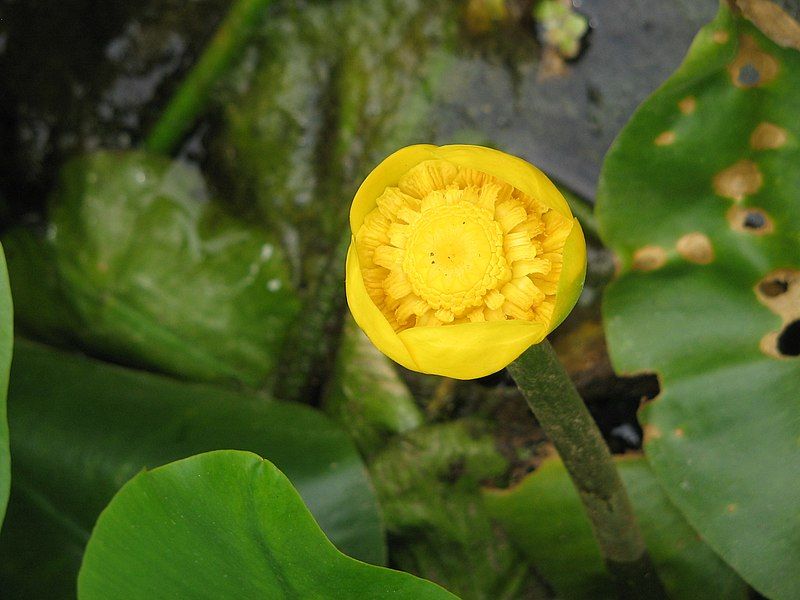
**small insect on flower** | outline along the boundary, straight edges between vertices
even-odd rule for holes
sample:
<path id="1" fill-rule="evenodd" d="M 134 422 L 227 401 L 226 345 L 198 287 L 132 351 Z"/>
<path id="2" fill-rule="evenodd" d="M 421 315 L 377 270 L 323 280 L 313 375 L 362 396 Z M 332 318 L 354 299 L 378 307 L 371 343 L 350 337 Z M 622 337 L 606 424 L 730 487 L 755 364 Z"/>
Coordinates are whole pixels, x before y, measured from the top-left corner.
<path id="1" fill-rule="evenodd" d="M 541 342 L 569 313 L 581 292 L 586 266 L 586 249 L 582 230 L 559 191 L 542 172 L 519 158 L 484 147 L 461 145 L 444 146 L 414 145 L 395 152 L 374 169 L 359 188 L 351 207 L 350 223 L 353 236 L 347 259 L 346 287 L 348 303 L 357 323 L 383 353 L 409 369 L 461 379 L 481 377 L 502 369 L 532 345 Z"/>

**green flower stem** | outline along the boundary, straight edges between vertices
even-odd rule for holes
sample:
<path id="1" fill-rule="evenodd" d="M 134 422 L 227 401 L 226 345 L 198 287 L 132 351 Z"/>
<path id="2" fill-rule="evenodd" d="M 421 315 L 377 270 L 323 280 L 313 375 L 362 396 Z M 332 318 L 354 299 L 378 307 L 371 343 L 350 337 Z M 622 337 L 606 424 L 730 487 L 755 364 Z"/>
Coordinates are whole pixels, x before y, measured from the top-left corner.
<path id="1" fill-rule="evenodd" d="M 578 491 L 590 521 L 608 571 L 616 583 L 620 598 L 658 600 L 667 597 L 648 554 L 625 489 L 614 465 L 609 451 L 595 423 L 548 341 L 545 341 L 529 349 L 508 367 L 510 372 L 539 422 L 559 453 Z"/>
<path id="2" fill-rule="evenodd" d="M 216 80 L 224 73 L 232 62 L 240 53 L 271 0 L 238 0 L 230 10 L 209 44 L 196 64 L 182 83 L 146 139 L 144 145 L 146 149 L 156 153 L 171 154 L 189 130 L 197 117 L 205 108 Z"/>

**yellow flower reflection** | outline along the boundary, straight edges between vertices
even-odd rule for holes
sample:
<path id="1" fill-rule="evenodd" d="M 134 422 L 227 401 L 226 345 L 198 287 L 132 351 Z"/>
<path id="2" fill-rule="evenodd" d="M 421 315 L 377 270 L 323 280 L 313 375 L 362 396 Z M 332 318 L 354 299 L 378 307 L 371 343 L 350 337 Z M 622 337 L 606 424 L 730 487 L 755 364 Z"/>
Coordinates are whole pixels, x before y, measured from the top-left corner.
<path id="1" fill-rule="evenodd" d="M 567 316 L 581 292 L 587 255 L 582 231 L 562 195 L 540 170 L 518 158 L 488 148 L 461 145 L 447 146 L 416 145 L 399 150 L 381 163 L 364 181 L 353 202 L 349 219 L 353 236 L 347 259 L 347 299 L 355 320 L 382 352 L 409 369 L 463 379 L 482 377 L 506 366 L 530 346 L 539 342 Z"/>

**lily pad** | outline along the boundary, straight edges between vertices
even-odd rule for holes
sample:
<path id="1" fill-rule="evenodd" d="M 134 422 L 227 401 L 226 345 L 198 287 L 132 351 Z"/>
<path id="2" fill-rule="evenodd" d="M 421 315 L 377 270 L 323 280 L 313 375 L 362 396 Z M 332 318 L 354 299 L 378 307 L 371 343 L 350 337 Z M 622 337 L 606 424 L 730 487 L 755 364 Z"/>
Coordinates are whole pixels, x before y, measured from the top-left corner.
<path id="1" fill-rule="evenodd" d="M 561 461 L 555 458 L 546 461 L 522 482 L 507 490 L 485 490 L 486 505 L 491 515 L 506 528 L 510 535 L 540 572 L 554 587 L 560 599 L 617 598 L 616 589 L 607 574 L 588 520 L 576 491 Z M 708 597 L 710 588 L 714 590 L 714 598 L 744 600 L 747 596 L 747 588 L 740 578 L 703 543 L 666 496 L 644 460 L 639 457 L 626 457 L 616 461 L 621 476 L 627 488 L 649 550 L 670 597 L 675 600 L 698 600 Z"/>
<path id="2" fill-rule="evenodd" d="M 611 356 L 616 369 L 624 373 L 652 371 L 659 373 L 662 393 L 642 410 L 646 456 L 669 497 L 708 544 L 759 592 L 772 598 L 800 597 L 800 476 L 798 385 L 800 381 L 800 327 L 800 204 L 796 196 L 800 185 L 800 51 L 791 47 L 781 47 L 723 5 L 716 19 L 700 31 L 683 65 L 637 112 L 615 143 L 603 168 L 597 211 L 601 236 L 619 257 L 620 277 L 605 292 L 604 315 Z"/>
<path id="3" fill-rule="evenodd" d="M 6 266 L 2 246 L 0 246 L 0 525 L 2 525 L 8 500 L 11 479 L 9 445 L 9 434 L 6 413 L 6 401 L 13 342 L 13 310 Z"/>
<path id="4" fill-rule="evenodd" d="M 358 598 L 452 599 L 456 597 L 432 583 L 404 573 L 361 563 L 338 552 L 319 528 L 286 477 L 270 463 L 253 454 L 236 451 L 218 451 L 192 457 L 136 476 L 121 489 L 100 517 L 88 545 L 78 581 L 79 600 L 149 600 L 155 597 L 188 599 L 293 598 L 347 599 Z"/>
<path id="5" fill-rule="evenodd" d="M 209 201 L 204 183 L 196 168 L 140 152 L 119 153 L 101 152 L 70 161 L 63 169 L 59 187 L 50 202 L 48 231 L 37 239 L 32 231 L 19 228 L 5 236 L 20 328 L 48 341 L 79 347 L 93 354 L 195 380 L 244 384 L 252 388 L 264 385 L 275 367 L 285 331 L 299 307 L 278 242 L 264 230 L 232 219 Z"/>
<path id="6" fill-rule="evenodd" d="M 386 558 L 385 540 L 377 503 L 363 464 L 347 435 L 320 412 L 303 405 L 280 402 L 260 396 L 238 394 L 212 387 L 185 383 L 68 354 L 17 339 L 9 399 L 14 482 L 8 518 L 0 540 L 0 587 L 15 598 L 74 598 L 75 579 L 83 550 L 96 518 L 121 486 L 143 468 L 151 468 L 200 452 L 228 448 L 247 449 L 268 457 L 285 471 L 328 536 L 345 553 L 368 562 L 383 564 Z"/>

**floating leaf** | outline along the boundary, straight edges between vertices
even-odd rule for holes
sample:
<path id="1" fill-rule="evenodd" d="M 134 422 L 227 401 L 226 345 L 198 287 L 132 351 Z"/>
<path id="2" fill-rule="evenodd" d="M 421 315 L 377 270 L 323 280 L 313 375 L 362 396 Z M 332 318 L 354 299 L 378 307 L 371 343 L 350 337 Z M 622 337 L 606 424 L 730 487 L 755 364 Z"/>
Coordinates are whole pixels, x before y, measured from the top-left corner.
<path id="1" fill-rule="evenodd" d="M 71 161 L 62 171 L 60 185 L 51 201 L 47 236 L 36 241 L 30 231 L 16 230 L 6 237 L 15 298 L 20 308 L 17 315 L 21 328 L 46 339 L 77 346 L 98 355 L 196 380 L 243 383 L 254 388 L 263 384 L 275 365 L 286 327 L 299 308 L 277 242 L 263 230 L 234 221 L 207 200 L 204 182 L 195 168 L 139 152 L 121 153 L 101 152 Z"/>
<path id="2" fill-rule="evenodd" d="M 539 571 L 554 587 L 561 599 L 616 598 L 616 589 L 607 574 L 588 520 L 572 482 L 559 459 L 547 461 L 519 484 L 508 490 L 486 490 L 486 504 L 493 517 L 501 523 Z M 746 585 L 697 536 L 664 494 L 645 461 L 640 458 L 622 458 L 616 463 L 628 491 L 653 560 L 671 598 L 681 600 L 706 598 L 711 588 L 717 600 L 747 598 Z"/>
<path id="3" fill-rule="evenodd" d="M 385 561 L 385 547 L 378 507 L 363 465 L 347 435 L 322 414 L 307 407 L 154 376 L 55 351 L 18 339 L 12 371 L 9 407 L 14 459 L 14 482 L 8 520 L 0 538 L 0 587 L 18 598 L 74 598 L 75 578 L 84 546 L 96 518 L 119 488 L 144 467 L 153 467 L 200 452 L 225 448 L 247 449 L 269 457 L 286 472 L 327 534 L 341 550 L 361 560 L 381 564 Z"/>
<path id="4" fill-rule="evenodd" d="M 612 361 L 620 372 L 657 371 L 663 393 L 642 411 L 646 456 L 669 497 L 708 544 L 760 592 L 775 599 L 800 597 L 800 523 L 797 500 L 800 496 L 800 453 L 798 419 L 800 284 L 800 203 L 796 194 L 800 186 L 800 52 L 778 46 L 723 4 L 718 17 L 699 33 L 682 67 L 641 107 L 609 152 L 603 171 L 597 209 L 601 234 L 620 259 L 620 278 L 606 290 L 604 313 Z"/>
<path id="5" fill-rule="evenodd" d="M 78 592 L 79 600 L 149 600 L 153 597 L 194 599 L 287 598 L 353 599 L 360 598 L 452 599 L 456 597 L 436 585 L 404 573 L 361 563 L 338 552 L 319 528 L 286 477 L 270 463 L 253 454 L 236 451 L 218 451 L 191 457 L 136 476 L 122 488 L 99 518 L 88 545 L 79 577 Z"/>
<path id="6" fill-rule="evenodd" d="M 2 525 L 8 500 L 11 476 L 10 467 L 9 444 L 9 434 L 6 413 L 6 400 L 13 342 L 13 310 L 6 265 L 2 247 L 0 245 L 0 526 Z"/>

